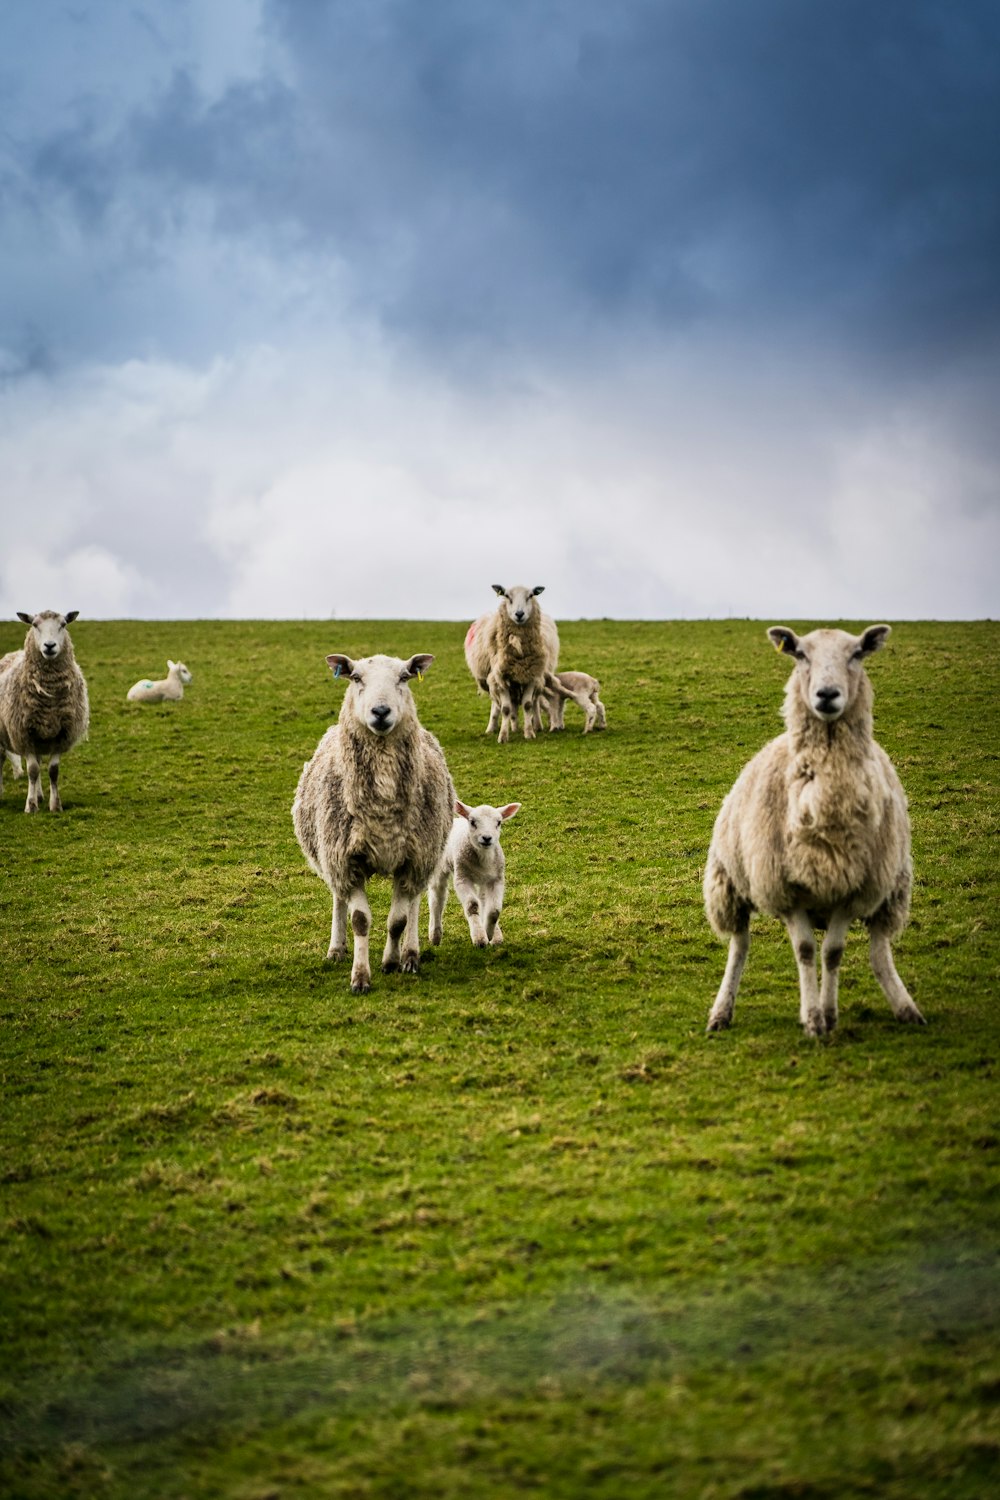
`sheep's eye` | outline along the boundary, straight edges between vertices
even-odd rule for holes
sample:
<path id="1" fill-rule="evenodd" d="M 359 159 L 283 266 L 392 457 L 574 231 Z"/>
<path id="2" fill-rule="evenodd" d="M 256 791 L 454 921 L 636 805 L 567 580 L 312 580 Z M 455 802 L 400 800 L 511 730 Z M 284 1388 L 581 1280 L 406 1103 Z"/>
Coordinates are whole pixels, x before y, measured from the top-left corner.
<path id="1" fill-rule="evenodd" d="M 363 685 L 363 678 L 357 673 L 350 673 L 350 680 L 358 685 Z"/>
<path id="2" fill-rule="evenodd" d="M 795 659 L 801 661 L 807 661 L 806 654 L 800 649 L 796 649 L 793 653 Z"/>
<path id="3" fill-rule="evenodd" d="M 477 819 L 470 819 L 470 825 L 473 829 L 477 828 Z"/>

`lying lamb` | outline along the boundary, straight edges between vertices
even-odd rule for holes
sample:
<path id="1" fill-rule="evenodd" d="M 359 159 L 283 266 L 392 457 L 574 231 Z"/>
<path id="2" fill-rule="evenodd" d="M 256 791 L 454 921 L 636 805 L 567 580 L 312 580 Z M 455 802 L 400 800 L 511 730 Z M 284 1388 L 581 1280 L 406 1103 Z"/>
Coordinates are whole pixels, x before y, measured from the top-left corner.
<path id="1" fill-rule="evenodd" d="M 543 705 L 549 719 L 549 731 L 560 731 L 565 728 L 564 717 L 565 701 L 572 698 L 585 713 L 584 733 L 607 728 L 605 707 L 599 698 L 600 682 L 594 677 L 583 672 L 569 671 L 555 674 L 547 684 Z"/>
<path id="2" fill-rule="evenodd" d="M 419 910 L 421 896 L 443 853 L 450 829 L 455 792 L 439 741 L 419 723 L 409 682 L 424 673 L 435 658 L 418 654 L 405 661 L 382 655 L 356 660 L 335 653 L 326 658 L 335 676 L 349 680 L 337 724 L 328 729 L 301 775 L 292 810 L 295 832 L 310 867 L 328 884 L 334 900 L 328 960 L 346 957 L 346 922 L 349 913 L 355 942 L 350 989 L 359 994 L 370 989 L 369 940 L 371 913 L 366 893 L 367 879 L 376 874 L 392 877 L 393 889 L 382 969 L 416 973 L 419 966 Z"/>
<path id="3" fill-rule="evenodd" d="M 473 945 L 479 947 L 501 944 L 503 937 L 499 922 L 505 891 L 505 856 L 500 844 L 500 834 L 503 823 L 517 813 L 522 804 L 515 802 L 500 808 L 485 804 L 473 808 L 456 799 L 454 806 L 457 813 L 442 857 L 431 878 L 428 890 L 429 916 L 429 941 L 434 945 L 441 944 L 442 920 L 450 876 L 466 916 Z"/>
<path id="4" fill-rule="evenodd" d="M 156 681 L 143 679 L 135 683 L 129 690 L 126 696 L 128 701 L 156 703 L 182 700 L 184 687 L 192 681 L 192 674 L 183 662 L 174 662 L 168 659 L 168 673 L 166 678 Z"/>
<path id="5" fill-rule="evenodd" d="M 832 1031 L 837 1021 L 838 974 L 848 927 L 859 918 L 869 927 L 871 965 L 897 1021 L 920 1023 L 924 1020 L 896 971 L 889 941 L 902 931 L 908 917 L 912 876 L 909 821 L 905 796 L 889 758 L 872 736 L 872 686 L 862 663 L 890 635 L 889 625 L 874 625 L 857 637 L 836 629 L 820 629 L 800 638 L 786 627 L 772 627 L 767 634 L 777 649 L 793 657 L 796 663 L 786 689 L 783 711 L 787 729 L 749 761 L 722 805 L 714 829 L 704 877 L 704 900 L 709 921 L 718 935 L 730 939 L 727 967 L 707 1024 L 710 1031 L 729 1026 L 749 945 L 749 916 L 757 910 L 779 917 L 786 925 L 799 969 L 801 1023 L 811 1037 Z M 814 928 L 826 929 L 821 955 L 822 983 L 817 985 Z"/>
<path id="6" fill-rule="evenodd" d="M 62 615 L 49 609 L 33 617 L 19 610 L 17 617 L 29 626 L 23 650 L 7 653 L 0 661 L 0 766 L 6 753 L 18 776 L 21 756 L 27 763 L 29 783 L 25 812 L 32 813 L 41 808 L 41 758 L 48 757 L 50 812 L 63 810 L 59 790 L 59 759 L 86 736 L 89 726 L 89 704 L 86 682 L 77 663 L 67 625 L 77 618 L 78 610 Z"/>

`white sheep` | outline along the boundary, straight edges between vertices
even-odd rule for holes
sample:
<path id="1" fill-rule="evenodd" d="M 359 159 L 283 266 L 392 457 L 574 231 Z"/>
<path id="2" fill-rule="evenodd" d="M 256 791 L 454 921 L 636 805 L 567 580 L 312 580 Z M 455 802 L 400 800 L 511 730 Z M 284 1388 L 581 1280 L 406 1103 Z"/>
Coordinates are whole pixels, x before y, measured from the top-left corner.
<path id="1" fill-rule="evenodd" d="M 465 639 L 466 662 L 480 689 L 490 694 L 491 710 L 486 733 L 491 734 L 499 727 L 498 742 L 507 743 L 513 726 L 516 731 L 519 709 L 524 708 L 524 738 L 534 739 L 540 727 L 541 697 L 558 663 L 559 641 L 557 626 L 536 601 L 545 586 L 529 587 L 518 585 L 507 588 L 496 583 L 492 587 L 501 599 L 495 611 L 479 616 L 470 626 Z"/>
<path id="2" fill-rule="evenodd" d="M 909 820 L 905 795 L 888 756 L 872 737 L 872 688 L 862 661 L 882 646 L 891 629 L 885 624 L 870 626 L 857 637 L 836 629 L 819 629 L 800 638 L 787 627 L 772 627 L 767 634 L 776 648 L 796 659 L 782 706 L 787 730 L 751 758 L 723 803 L 714 828 L 704 876 L 704 906 L 715 933 L 729 939 L 728 959 L 722 983 L 708 1019 L 709 1031 L 729 1026 L 749 945 L 749 918 L 755 910 L 779 917 L 787 928 L 799 969 L 801 1023 L 811 1037 L 831 1031 L 837 1023 L 838 974 L 848 927 L 859 918 L 869 927 L 871 967 L 898 1021 L 922 1024 L 923 1018 L 896 971 L 889 942 L 903 930 L 908 916 L 912 878 Z M 826 930 L 821 956 L 822 982 L 816 985 L 816 927 Z"/>
<path id="3" fill-rule="evenodd" d="M 86 682 L 77 663 L 67 626 L 78 617 L 78 610 L 63 615 L 47 610 L 34 616 L 18 611 L 18 616 L 28 627 L 23 650 L 7 653 L 0 661 L 0 767 L 5 754 L 20 775 L 20 756 L 27 764 L 29 782 L 25 813 L 34 813 L 41 807 L 41 759 L 48 757 L 49 809 L 54 812 L 63 810 L 59 790 L 60 758 L 87 736 L 89 725 L 89 703 Z"/>
<path id="4" fill-rule="evenodd" d="M 471 807 L 456 799 L 454 806 L 456 813 L 444 852 L 431 878 L 428 890 L 429 920 L 429 941 L 434 945 L 440 944 L 442 936 L 442 918 L 450 878 L 466 916 L 474 946 L 498 945 L 504 940 L 499 920 L 505 894 L 505 856 L 500 844 L 502 824 L 517 813 L 522 804 L 516 802 L 498 808 L 487 804 Z"/>
<path id="5" fill-rule="evenodd" d="M 346 926 L 349 913 L 354 940 L 351 990 L 362 994 L 370 989 L 369 941 L 371 913 L 366 893 L 366 881 L 375 874 L 392 877 L 393 889 L 382 969 L 416 973 L 419 966 L 419 912 L 421 896 L 442 855 L 451 826 L 454 789 L 440 744 L 419 722 L 409 683 L 431 666 L 433 655 L 415 655 L 406 661 L 380 654 L 355 661 L 338 653 L 325 658 L 336 676 L 349 681 L 337 723 L 325 732 L 299 780 L 292 811 L 296 834 L 309 865 L 329 886 L 334 901 L 328 960 L 346 957 Z"/>
<path id="6" fill-rule="evenodd" d="M 128 701 L 156 703 L 182 700 L 185 685 L 193 680 L 192 674 L 185 664 L 168 659 L 168 673 L 165 679 L 154 681 L 142 679 L 134 684 L 129 690 L 126 696 Z"/>
<path id="7" fill-rule="evenodd" d="M 548 716 L 550 731 L 560 731 L 565 728 L 564 713 L 566 699 L 573 699 L 586 715 L 583 733 L 607 729 L 606 709 L 599 696 L 600 684 L 597 678 L 582 672 L 568 671 L 555 673 L 543 696 L 543 706 Z"/>

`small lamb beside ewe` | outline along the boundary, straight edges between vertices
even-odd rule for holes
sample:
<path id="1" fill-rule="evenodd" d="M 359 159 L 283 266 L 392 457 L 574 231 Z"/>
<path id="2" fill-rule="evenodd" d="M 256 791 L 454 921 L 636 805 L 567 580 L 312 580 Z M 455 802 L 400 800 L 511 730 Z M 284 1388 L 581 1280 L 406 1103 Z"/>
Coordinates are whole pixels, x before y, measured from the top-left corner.
<path id="1" fill-rule="evenodd" d="M 487 804 L 472 807 L 456 799 L 456 814 L 443 855 L 431 878 L 428 890 L 429 918 L 429 940 L 433 946 L 440 944 L 442 937 L 442 918 L 450 878 L 466 916 L 474 946 L 498 945 L 504 940 L 499 921 L 505 893 L 505 856 L 500 844 L 500 835 L 503 823 L 514 816 L 522 805 L 516 802 L 498 808 Z"/>

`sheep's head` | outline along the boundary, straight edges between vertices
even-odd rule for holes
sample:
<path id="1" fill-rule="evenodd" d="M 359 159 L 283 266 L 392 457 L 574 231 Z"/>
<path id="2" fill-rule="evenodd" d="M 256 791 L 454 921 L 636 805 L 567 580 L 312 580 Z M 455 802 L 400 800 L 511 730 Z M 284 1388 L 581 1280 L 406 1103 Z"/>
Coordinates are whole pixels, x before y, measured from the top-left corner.
<path id="1" fill-rule="evenodd" d="M 414 655 L 407 661 L 383 655 L 376 655 L 354 661 L 345 655 L 331 654 L 325 659 L 336 677 L 346 677 L 350 683 L 345 703 L 359 723 L 378 736 L 388 735 L 402 721 L 416 716 L 409 683 L 412 678 L 422 676 L 434 660 L 433 655 L 425 654 Z"/>
<path id="2" fill-rule="evenodd" d="M 18 610 L 18 618 L 31 628 L 38 654 L 45 660 L 56 660 L 69 640 L 66 627 L 78 617 L 78 611 L 71 611 L 64 615 L 47 610 L 33 616 Z"/>
<path id="3" fill-rule="evenodd" d="M 473 808 L 456 799 L 455 810 L 458 815 L 468 820 L 469 824 L 468 836 L 471 843 L 476 847 L 487 848 L 499 844 L 502 825 L 506 820 L 514 816 L 521 807 L 521 803 L 512 803 L 500 808 L 485 804 Z"/>
<path id="4" fill-rule="evenodd" d="M 814 717 L 825 723 L 833 723 L 844 715 L 857 699 L 862 683 L 867 680 L 863 665 L 864 659 L 883 645 L 890 632 L 889 624 L 871 625 L 857 637 L 839 629 L 819 629 L 800 637 L 787 627 L 771 627 L 766 633 L 776 649 L 793 657 L 796 664 L 793 676 L 802 700 Z"/>
<path id="5" fill-rule="evenodd" d="M 192 673 L 183 662 L 174 662 L 168 658 L 168 672 L 175 672 L 181 683 L 186 685 L 190 683 L 193 679 Z"/>
<path id="6" fill-rule="evenodd" d="M 530 620 L 535 609 L 535 597 L 544 591 L 544 586 L 527 587 L 518 585 L 508 588 L 494 583 L 493 589 L 502 599 L 509 619 L 515 624 L 524 625 Z"/>

